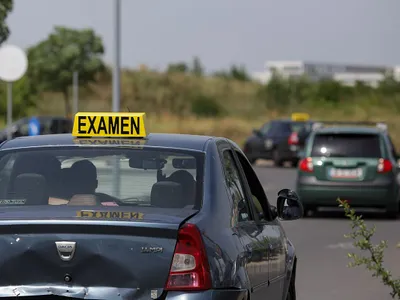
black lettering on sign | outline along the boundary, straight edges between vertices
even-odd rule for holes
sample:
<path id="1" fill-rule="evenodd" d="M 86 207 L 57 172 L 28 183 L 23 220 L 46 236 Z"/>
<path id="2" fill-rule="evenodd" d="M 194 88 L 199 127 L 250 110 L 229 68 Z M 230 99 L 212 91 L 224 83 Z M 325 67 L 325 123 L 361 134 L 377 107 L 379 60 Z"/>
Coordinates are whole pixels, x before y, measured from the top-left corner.
<path id="1" fill-rule="evenodd" d="M 121 130 L 120 134 L 124 134 L 125 135 L 130 134 L 129 129 L 130 125 L 129 127 L 129 117 L 123 116 L 125 117 L 121 117 Z"/>
<path id="2" fill-rule="evenodd" d="M 97 129 L 99 131 L 96 133 L 104 132 L 106 135 L 108 129 L 106 125 L 105 117 L 100 117 L 99 125 Z"/>
<path id="3" fill-rule="evenodd" d="M 109 132 L 112 132 L 114 134 L 118 134 L 119 132 L 119 119 L 118 117 L 114 118 L 110 116 L 109 119 Z"/>
<path id="4" fill-rule="evenodd" d="M 140 118 L 138 117 L 136 118 L 137 120 L 136 122 L 135 118 L 136 117 L 131 117 L 131 134 L 137 133 L 138 135 L 140 132 Z"/>
<path id="5" fill-rule="evenodd" d="M 110 212 L 110 218 L 120 218 L 120 212 Z"/>
<path id="6" fill-rule="evenodd" d="M 143 219 L 144 215 L 143 213 L 137 212 L 128 212 L 108 211 L 87 211 L 83 210 L 81 211 L 77 211 L 77 217 L 84 218 L 88 218 L 109 219 Z"/>
<path id="7" fill-rule="evenodd" d="M 94 134 L 98 133 L 96 131 L 95 123 L 96 119 L 96 116 L 92 117 L 88 116 L 89 124 L 89 128 L 87 133 L 90 134 Z"/>
<path id="8" fill-rule="evenodd" d="M 88 133 L 86 131 L 81 128 L 85 126 L 84 120 L 85 122 L 85 117 L 83 116 L 78 116 L 78 133 L 80 134 L 84 134 Z"/>

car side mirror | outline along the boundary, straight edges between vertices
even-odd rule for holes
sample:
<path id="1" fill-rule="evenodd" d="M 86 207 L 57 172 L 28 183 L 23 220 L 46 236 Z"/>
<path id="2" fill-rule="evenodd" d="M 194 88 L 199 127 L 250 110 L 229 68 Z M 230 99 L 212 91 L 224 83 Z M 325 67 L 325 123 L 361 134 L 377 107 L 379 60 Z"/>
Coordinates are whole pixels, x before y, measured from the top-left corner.
<path id="1" fill-rule="evenodd" d="M 263 136 L 262 135 L 260 131 L 261 130 L 255 129 L 253 129 L 253 134 L 254 134 L 259 137 Z"/>
<path id="2" fill-rule="evenodd" d="M 278 192 L 277 205 L 277 213 L 278 217 L 282 220 L 294 220 L 302 218 L 304 213 L 304 209 L 302 204 L 297 193 L 291 190 L 287 189 L 283 189 Z"/>

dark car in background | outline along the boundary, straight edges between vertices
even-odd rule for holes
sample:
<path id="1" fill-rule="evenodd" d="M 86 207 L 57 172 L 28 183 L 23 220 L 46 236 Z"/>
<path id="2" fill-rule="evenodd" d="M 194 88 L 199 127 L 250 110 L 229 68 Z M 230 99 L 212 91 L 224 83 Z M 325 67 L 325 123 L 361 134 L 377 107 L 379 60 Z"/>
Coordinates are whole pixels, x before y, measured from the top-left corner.
<path id="1" fill-rule="evenodd" d="M 337 197 L 348 201 L 353 208 L 360 210 L 367 210 L 382 211 L 389 217 L 396 217 L 399 211 L 400 197 L 399 180 L 400 170 L 398 162 L 399 156 L 383 123 L 356 122 L 330 122 L 314 130 L 311 134 L 304 153 L 304 157 L 300 162 L 298 168 L 297 186 L 296 190 L 300 196 L 306 215 L 320 209 L 338 209 Z M 367 127 L 373 125 L 377 127 Z"/>
<path id="2" fill-rule="evenodd" d="M 0 142 L 4 142 L 7 138 L 7 132 L 11 130 L 11 137 L 14 138 L 24 136 L 29 136 L 29 129 L 32 119 L 36 119 L 39 124 L 39 130 L 38 135 L 51 134 L 67 133 L 71 133 L 72 131 L 73 122 L 70 118 L 54 116 L 35 116 L 33 117 L 27 117 L 20 119 L 12 124 L 10 127 L 7 127 L 0 131 Z"/>
<path id="3" fill-rule="evenodd" d="M 309 120 L 308 114 L 294 113 L 290 119 L 281 119 L 273 120 L 264 124 L 260 129 L 253 129 L 253 135 L 246 140 L 243 150 L 249 160 L 252 164 L 256 162 L 257 159 L 273 159 L 275 166 L 282 166 L 287 161 L 291 162 L 293 166 L 297 166 L 299 159 L 299 152 L 302 151 L 308 136 L 312 130 L 312 126 L 314 122 Z"/>

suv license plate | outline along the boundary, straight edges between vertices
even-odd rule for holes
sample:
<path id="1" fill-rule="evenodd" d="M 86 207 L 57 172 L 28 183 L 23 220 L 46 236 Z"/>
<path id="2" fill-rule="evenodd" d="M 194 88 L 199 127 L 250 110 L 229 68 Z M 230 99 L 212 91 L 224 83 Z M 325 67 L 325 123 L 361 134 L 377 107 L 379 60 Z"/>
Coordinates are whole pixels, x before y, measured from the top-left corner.
<path id="1" fill-rule="evenodd" d="M 344 178 L 353 179 L 361 177 L 363 172 L 361 168 L 351 169 L 340 169 L 332 168 L 330 171 L 330 177 L 335 178 Z"/>

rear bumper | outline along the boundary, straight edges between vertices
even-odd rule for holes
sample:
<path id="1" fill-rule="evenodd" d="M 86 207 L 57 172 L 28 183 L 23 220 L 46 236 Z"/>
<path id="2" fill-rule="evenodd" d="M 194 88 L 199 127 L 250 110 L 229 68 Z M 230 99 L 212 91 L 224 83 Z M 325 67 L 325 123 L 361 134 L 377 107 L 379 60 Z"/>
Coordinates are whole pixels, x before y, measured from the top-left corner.
<path id="1" fill-rule="evenodd" d="M 200 292 L 168 292 L 167 296 L 166 296 L 165 300 L 210 300 L 239 300 L 248 299 L 248 294 L 247 290 L 229 289 L 219 289 L 217 290 L 212 290 Z"/>
<path id="2" fill-rule="evenodd" d="M 54 299 L 54 296 L 66 297 L 80 299 L 116 300 L 133 299 L 143 300 L 152 299 L 152 296 L 150 292 L 145 294 L 138 289 L 103 287 L 79 287 L 77 286 L 26 285 L 22 286 L 14 286 L 0 287 L 0 299 L 15 299 L 15 297 L 29 297 L 29 299 L 39 299 L 43 300 L 48 299 Z M 195 292 L 180 292 L 176 291 L 166 292 L 165 296 L 157 294 L 157 299 L 172 300 L 227 300 L 239 300 L 248 299 L 248 291 L 244 289 L 219 289 L 217 290 L 211 290 Z"/>
<path id="3" fill-rule="evenodd" d="M 368 182 L 345 182 L 319 181 L 313 176 L 302 176 L 297 181 L 297 192 L 301 200 L 304 205 L 319 206 L 338 206 L 337 200 L 338 198 L 349 201 L 351 206 L 364 207 L 368 207 L 392 209 L 397 208 L 397 203 L 398 201 L 396 183 L 393 179 L 387 178 L 377 180 Z"/>

